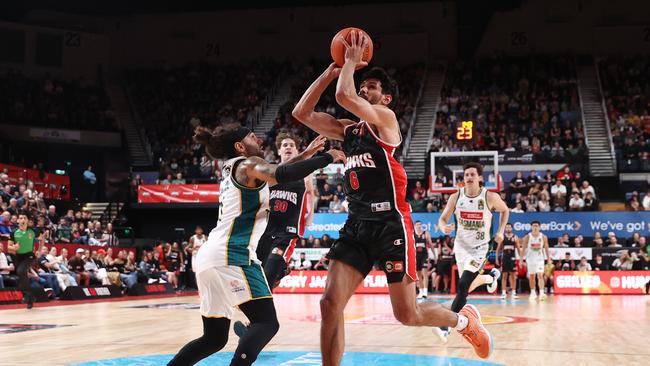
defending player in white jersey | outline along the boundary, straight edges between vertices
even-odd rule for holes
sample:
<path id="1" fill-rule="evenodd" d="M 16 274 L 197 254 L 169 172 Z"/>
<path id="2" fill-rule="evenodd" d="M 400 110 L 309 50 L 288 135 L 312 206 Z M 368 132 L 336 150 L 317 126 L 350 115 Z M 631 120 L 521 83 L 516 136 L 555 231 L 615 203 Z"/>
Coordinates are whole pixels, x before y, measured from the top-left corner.
<path id="1" fill-rule="evenodd" d="M 468 294 L 481 285 L 487 284 L 489 293 L 496 292 L 500 271 L 494 267 L 489 274 L 481 274 L 486 260 L 489 248 L 493 209 L 500 213 L 500 222 L 493 240 L 498 244 L 504 240 L 504 232 L 509 216 L 509 209 L 498 193 L 491 192 L 481 185 L 483 167 L 480 163 L 471 162 L 463 165 L 464 179 L 464 186 L 451 195 L 444 210 L 439 219 L 438 225 L 445 235 L 450 235 L 456 228 L 456 233 L 454 241 L 454 251 L 460 279 L 457 286 L 457 293 L 452 305 L 451 310 L 461 309 L 466 303 Z M 438 336 L 445 342 L 449 333 L 446 328 L 434 328 Z M 453 212 L 458 227 L 448 222 Z"/>
<path id="2" fill-rule="evenodd" d="M 524 257 L 526 261 L 528 277 L 531 291 L 529 300 L 533 301 L 537 298 L 536 289 L 536 279 L 540 292 L 539 299 L 543 301 L 547 298 L 544 292 L 544 269 L 545 261 L 544 256 L 545 254 L 548 262 L 552 262 L 549 251 L 548 237 L 540 231 L 541 225 L 539 221 L 533 221 L 531 224 L 532 231 L 524 237 L 522 245 L 524 250 Z"/>
<path id="3" fill-rule="evenodd" d="M 324 148 L 325 138 L 320 136 L 301 154 L 289 163 L 280 166 L 268 163 L 262 157 L 261 141 L 248 129 L 237 124 L 218 126 L 214 131 L 201 127 L 197 128 L 194 139 L 205 146 L 207 154 L 213 158 L 228 158 L 222 169 L 223 177 L 220 186 L 220 206 L 217 226 L 211 231 L 207 241 L 198 250 L 194 265 L 201 304 L 200 308 L 203 324 L 203 335 L 185 345 L 167 365 L 180 366 L 192 365 L 221 349 L 227 344 L 230 322 L 236 306 L 250 319 L 250 328 L 240 339 L 231 362 L 230 366 L 250 366 L 265 346 L 280 329 L 270 289 L 256 254 L 258 242 L 267 225 L 269 206 L 269 185 L 299 180 L 336 160 L 345 161 L 344 153 L 336 150 L 310 157 Z"/>

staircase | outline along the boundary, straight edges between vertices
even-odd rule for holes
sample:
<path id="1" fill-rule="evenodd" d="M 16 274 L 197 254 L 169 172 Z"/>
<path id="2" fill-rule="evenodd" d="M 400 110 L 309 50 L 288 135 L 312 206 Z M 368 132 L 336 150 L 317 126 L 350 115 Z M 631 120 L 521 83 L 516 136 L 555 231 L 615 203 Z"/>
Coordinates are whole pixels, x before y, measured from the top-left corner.
<path id="1" fill-rule="evenodd" d="M 122 128 L 125 136 L 130 159 L 131 165 L 135 167 L 148 167 L 152 165 L 152 156 L 144 131 L 139 130 L 136 123 L 136 116 L 134 112 L 133 106 L 130 102 L 126 91 L 120 82 L 113 80 L 109 80 L 106 84 L 106 89 L 111 101 L 112 106 L 115 111 L 118 122 Z"/>
<path id="2" fill-rule="evenodd" d="M 583 117 L 583 121 L 587 147 L 589 150 L 589 167 L 591 176 L 602 177 L 610 177 L 616 175 L 616 161 L 612 141 L 610 125 L 603 100 L 597 66 L 592 60 L 587 64 L 577 65 L 578 87 Z"/>
<path id="3" fill-rule="evenodd" d="M 266 139 L 266 135 L 271 129 L 281 106 L 289 100 L 292 87 L 298 78 L 298 73 L 291 73 L 291 74 L 283 78 L 283 80 L 276 90 L 265 110 L 256 127 L 255 128 L 255 135 L 264 140 Z"/>
<path id="4" fill-rule="evenodd" d="M 90 211 L 92 214 L 92 220 L 99 220 L 104 214 L 107 208 L 110 204 L 109 203 L 101 202 L 92 202 L 90 203 L 86 203 L 83 208 L 84 211 Z"/>
<path id="5" fill-rule="evenodd" d="M 90 211 L 92 214 L 92 221 L 99 220 L 104 226 L 109 223 L 112 223 L 119 213 L 123 207 L 125 203 L 111 202 L 113 203 L 99 202 L 95 202 L 93 203 L 86 203 L 83 208 L 84 211 Z"/>
<path id="6" fill-rule="evenodd" d="M 444 82 L 445 68 L 437 68 L 434 70 L 428 70 L 423 92 L 416 113 L 415 124 L 411 126 L 410 139 L 405 139 L 404 156 L 403 163 L 409 179 L 420 179 L 424 178 L 426 157 L 434 131 L 435 121 L 437 111 L 440 101 L 440 95 Z"/>

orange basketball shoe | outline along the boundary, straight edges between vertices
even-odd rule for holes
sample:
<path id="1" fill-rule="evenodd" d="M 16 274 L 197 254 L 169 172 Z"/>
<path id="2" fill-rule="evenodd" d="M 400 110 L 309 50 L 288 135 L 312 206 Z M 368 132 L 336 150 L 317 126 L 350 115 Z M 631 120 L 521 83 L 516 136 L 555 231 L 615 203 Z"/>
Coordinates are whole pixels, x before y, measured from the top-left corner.
<path id="1" fill-rule="evenodd" d="M 487 329 L 483 326 L 480 314 L 477 308 L 471 304 L 467 304 L 461 310 L 459 314 L 466 316 L 469 321 L 467 326 L 459 332 L 473 347 L 477 355 L 481 358 L 488 358 L 491 354 L 493 350 L 493 341 L 491 336 Z"/>

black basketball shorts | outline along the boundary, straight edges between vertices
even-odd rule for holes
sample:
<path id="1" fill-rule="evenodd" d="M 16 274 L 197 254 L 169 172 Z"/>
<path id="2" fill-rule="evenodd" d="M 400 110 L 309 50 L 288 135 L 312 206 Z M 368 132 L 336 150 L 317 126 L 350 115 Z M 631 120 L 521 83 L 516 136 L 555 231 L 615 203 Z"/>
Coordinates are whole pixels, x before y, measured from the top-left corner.
<path id="1" fill-rule="evenodd" d="M 386 221 L 372 221 L 349 218 L 339 233 L 339 237 L 334 243 L 328 255 L 330 259 L 342 261 L 358 270 L 363 276 L 367 275 L 376 263 L 386 274 L 388 283 L 401 282 L 405 274 L 414 282 L 417 278 L 415 248 L 415 240 L 412 222 L 410 216 Z"/>

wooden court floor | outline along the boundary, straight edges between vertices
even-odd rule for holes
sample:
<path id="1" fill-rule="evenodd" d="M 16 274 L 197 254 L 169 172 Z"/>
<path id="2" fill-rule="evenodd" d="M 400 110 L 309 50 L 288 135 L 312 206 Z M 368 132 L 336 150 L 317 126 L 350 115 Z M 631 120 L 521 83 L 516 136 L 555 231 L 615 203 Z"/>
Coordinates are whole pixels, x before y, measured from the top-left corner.
<path id="1" fill-rule="evenodd" d="M 30 311 L 23 309 L 0 310 L 0 365 L 65 365 L 77 362 L 140 355 L 175 353 L 186 342 L 200 335 L 201 330 L 197 296 L 180 296 L 168 298 L 106 302 L 60 306 L 36 307 Z M 489 361 L 507 365 L 650 365 L 650 296 L 563 296 L 552 296 L 545 302 L 530 303 L 527 297 L 503 301 L 497 297 L 477 296 L 471 297 L 482 313 L 484 319 L 495 340 L 495 352 Z M 349 305 L 346 314 L 347 351 L 431 355 L 477 360 L 468 344 L 455 332 L 447 345 L 440 344 L 428 327 L 415 328 L 398 325 L 392 318 L 389 299 L 386 295 L 355 295 Z M 276 295 L 276 303 L 282 329 L 267 347 L 268 351 L 319 351 L 318 295 Z M 5 332 L 9 324 L 55 325 L 60 327 L 19 332 Z M 232 332 L 225 351 L 233 351 L 238 339 Z M 426 300 L 442 302 L 451 299 L 437 297 Z M 464 364 L 456 362 L 435 364 Z"/>

